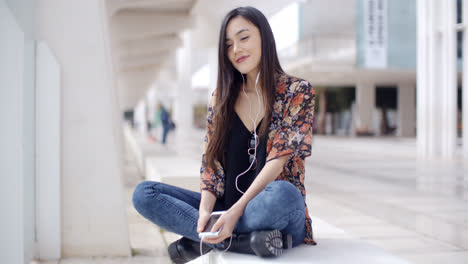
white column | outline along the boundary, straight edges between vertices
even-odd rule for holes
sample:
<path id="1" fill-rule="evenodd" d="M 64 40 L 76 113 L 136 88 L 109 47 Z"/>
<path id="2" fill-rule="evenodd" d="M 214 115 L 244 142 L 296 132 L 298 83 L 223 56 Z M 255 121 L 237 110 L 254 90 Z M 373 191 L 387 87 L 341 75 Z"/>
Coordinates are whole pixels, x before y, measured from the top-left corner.
<path id="1" fill-rule="evenodd" d="M 371 82 L 364 81 L 360 81 L 357 85 L 356 91 L 357 105 L 357 120 L 356 129 L 361 130 L 366 130 L 369 132 L 376 132 L 372 130 L 374 126 L 373 123 L 373 118 L 375 110 L 376 96 L 376 92 L 375 85 Z"/>
<path id="2" fill-rule="evenodd" d="M 176 55 L 177 81 L 177 93 L 175 100 L 174 118 L 177 125 L 176 130 L 177 139 L 178 143 L 182 143 L 189 136 L 190 132 L 193 128 L 193 108 L 191 82 L 192 71 L 191 70 L 192 48 L 192 40 L 191 31 L 189 30 L 183 32 L 183 47 L 178 50 Z"/>
<path id="3" fill-rule="evenodd" d="M 429 102 L 428 98 L 429 92 L 429 82 L 430 84 L 428 67 L 429 57 L 428 58 L 429 50 L 429 39 L 428 28 L 432 27 L 429 23 L 428 14 L 428 5 L 426 0 L 418 0 L 417 4 L 417 76 L 417 146 L 418 154 L 422 156 L 427 155 L 429 147 L 429 125 L 428 114 L 427 114 Z"/>
<path id="4" fill-rule="evenodd" d="M 206 50 L 208 50 L 209 63 L 210 73 L 210 82 L 208 95 L 208 101 L 211 97 L 212 92 L 216 89 L 217 85 L 218 73 L 218 47 L 212 47 Z"/>
<path id="5" fill-rule="evenodd" d="M 140 135 L 146 137 L 147 133 L 146 120 L 146 104 L 144 99 L 140 99 L 138 103 L 136 105 L 134 109 L 134 121 L 136 125 L 136 132 L 137 130 Z"/>
<path id="6" fill-rule="evenodd" d="M 106 13 L 104 0 L 84 0 L 75 2 L 71 5 L 61 0 L 37 0 L 37 38 L 47 44 L 60 65 L 61 123 L 60 135 L 61 139 L 61 218 L 62 222 L 61 235 L 62 240 L 61 247 L 62 257 L 113 256 L 130 256 L 130 249 L 128 227 L 123 200 L 122 185 L 122 127 L 114 78 L 111 64 L 108 25 L 108 17 Z"/>
<path id="7" fill-rule="evenodd" d="M 462 103 L 462 107 L 463 111 L 462 115 L 463 119 L 463 148 L 464 158 L 468 160 L 468 35 L 467 37 L 468 31 L 468 5 L 466 1 L 462 5 L 463 10 L 462 11 L 462 21 L 465 27 L 463 33 L 463 48 L 462 46 L 463 54 L 463 80 L 462 87 L 463 85 L 462 97 L 463 95 Z"/>
<path id="8" fill-rule="evenodd" d="M 438 63 L 440 63 L 440 58 L 437 57 L 437 54 L 440 49 L 440 44 L 436 41 L 439 37 L 437 33 L 437 25 L 438 21 L 436 21 L 435 17 L 437 10 L 434 0 L 428 0 L 428 6 L 427 21 L 424 23 L 427 23 L 428 44 L 427 57 L 428 55 L 427 65 L 427 69 L 424 74 L 427 78 L 426 87 L 420 87 L 423 89 L 427 89 L 427 109 L 422 113 L 426 115 L 428 123 L 426 128 L 427 138 L 427 151 L 426 156 L 436 156 L 440 154 L 440 136 L 441 132 L 440 123 L 441 115 L 440 106 L 440 100 L 437 100 L 437 96 L 440 96 L 436 88 L 441 86 L 440 77 L 434 74 L 439 68 Z"/>
<path id="9" fill-rule="evenodd" d="M 442 156 L 446 158 L 452 158 L 455 152 L 456 142 L 456 71 L 455 20 L 455 1 L 418 0 L 417 4 L 418 34 L 418 54 L 417 77 L 418 81 L 417 96 L 417 113 L 418 123 L 417 132 L 418 152 L 423 156 L 429 157 Z"/>
<path id="10" fill-rule="evenodd" d="M 398 116 L 399 114 L 398 123 L 398 135 L 404 137 L 414 137 L 416 133 L 416 101 L 415 95 L 416 91 L 414 83 L 403 83 L 398 85 L 398 100 L 397 98 L 398 106 Z"/>
<path id="11" fill-rule="evenodd" d="M 442 32 L 441 53 L 442 58 L 441 59 L 440 69 L 442 85 L 439 87 L 441 91 L 441 102 L 442 106 L 441 110 L 442 118 L 441 120 L 442 136 L 441 148 L 443 157 L 450 158 L 454 156 L 457 142 L 457 82 L 456 47 L 456 31 L 455 27 L 456 21 L 456 1 L 437 1 L 441 4 L 440 17 L 441 17 L 440 24 Z"/>

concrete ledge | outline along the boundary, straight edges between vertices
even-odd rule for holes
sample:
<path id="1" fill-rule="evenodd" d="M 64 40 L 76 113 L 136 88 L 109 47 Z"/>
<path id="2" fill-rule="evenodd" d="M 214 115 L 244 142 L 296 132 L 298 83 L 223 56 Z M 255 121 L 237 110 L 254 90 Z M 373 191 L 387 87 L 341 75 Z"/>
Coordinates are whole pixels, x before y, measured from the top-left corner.
<path id="1" fill-rule="evenodd" d="M 382 249 L 350 236 L 340 229 L 325 222 L 318 218 L 313 216 L 313 227 L 318 245 L 314 246 L 302 245 L 287 251 L 280 257 L 272 259 L 263 259 L 256 256 L 227 252 L 213 251 L 188 263 L 196 264 L 207 263 L 232 264 L 236 263 L 249 264 L 270 263 L 319 264 L 341 264 L 345 263 L 368 264 L 409 264 L 407 261 L 392 255 Z"/>
<path id="2" fill-rule="evenodd" d="M 166 147 L 162 146 L 158 143 L 149 143 L 145 137 L 139 134 L 133 130 L 128 124 L 123 124 L 123 130 L 124 138 L 126 145 L 129 149 L 129 150 L 135 158 L 138 168 L 143 175 L 145 172 L 146 166 L 145 162 L 147 157 L 158 156 L 162 156 L 175 155 L 176 153 L 175 151 Z"/>
<path id="3" fill-rule="evenodd" d="M 369 244 L 356 239 L 320 239 L 317 246 L 311 246 L 303 245 L 289 250 L 280 257 L 275 259 L 263 259 L 256 256 L 233 253 L 229 252 L 225 253 L 217 252 L 211 252 L 189 263 L 206 263 L 206 261 L 211 261 L 210 263 L 228 264 L 233 263 L 240 263 L 244 264 L 255 263 L 277 263 L 312 264 L 316 263 L 325 264 L 341 264 L 345 263 L 368 264 L 408 264 L 408 262 L 402 259 L 389 254 L 383 250 Z"/>
<path id="4" fill-rule="evenodd" d="M 127 124 L 123 126 L 125 140 L 126 144 L 130 151 L 136 159 L 137 166 L 141 173 L 145 176 L 146 180 L 157 181 L 173 185 L 190 190 L 199 192 L 200 176 L 200 159 L 191 158 L 187 156 L 179 155 L 175 150 L 157 143 L 149 143 L 145 137 L 132 130 Z"/>
<path id="5" fill-rule="evenodd" d="M 163 182 L 164 183 L 173 185 L 190 190 L 198 192 L 200 191 L 200 178 L 199 174 L 200 168 L 200 161 L 195 159 L 181 156 L 174 157 L 174 156 L 167 157 L 161 156 L 153 157 L 147 157 L 145 162 L 146 166 L 145 171 L 145 176 L 147 180 Z"/>
<path id="6" fill-rule="evenodd" d="M 123 132 L 124 140 L 129 149 L 129 151 L 135 159 L 137 166 L 142 173 L 143 171 L 143 165 L 144 163 L 143 154 L 139 145 L 132 130 L 127 124 L 123 125 Z"/>

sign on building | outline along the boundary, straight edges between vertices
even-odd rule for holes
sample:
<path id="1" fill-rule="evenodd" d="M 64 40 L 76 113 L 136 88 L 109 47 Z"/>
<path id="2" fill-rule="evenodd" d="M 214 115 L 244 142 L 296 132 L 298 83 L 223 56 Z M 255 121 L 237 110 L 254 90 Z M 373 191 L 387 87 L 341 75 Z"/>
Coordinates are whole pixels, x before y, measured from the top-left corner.
<path id="1" fill-rule="evenodd" d="M 365 61 L 365 66 L 368 68 L 387 68 L 387 40 L 388 36 L 387 25 L 387 0 L 364 0 L 364 39 Z"/>

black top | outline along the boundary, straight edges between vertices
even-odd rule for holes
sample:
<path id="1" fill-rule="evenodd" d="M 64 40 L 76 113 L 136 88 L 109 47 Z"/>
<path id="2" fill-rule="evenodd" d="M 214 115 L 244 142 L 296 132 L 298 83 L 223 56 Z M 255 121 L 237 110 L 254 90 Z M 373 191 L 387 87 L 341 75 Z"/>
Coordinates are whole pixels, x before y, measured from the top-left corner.
<path id="1" fill-rule="evenodd" d="M 235 181 L 237 176 L 249 168 L 250 165 L 248 151 L 250 141 L 253 136 L 253 133 L 247 129 L 235 111 L 234 113 L 234 117 L 231 122 L 231 126 L 226 143 L 225 152 L 225 160 L 226 164 L 224 164 L 225 176 L 225 190 L 224 195 L 221 200 L 224 204 L 225 210 L 229 209 L 233 204 L 239 200 L 242 195 L 237 189 L 235 185 Z M 245 192 L 254 180 L 265 164 L 266 156 L 266 143 L 267 137 L 265 136 L 259 139 L 256 158 L 256 166 L 255 170 L 250 170 L 238 178 L 238 186 L 241 191 Z M 262 119 L 258 125 L 256 131 L 259 132 L 259 127 L 264 120 Z"/>

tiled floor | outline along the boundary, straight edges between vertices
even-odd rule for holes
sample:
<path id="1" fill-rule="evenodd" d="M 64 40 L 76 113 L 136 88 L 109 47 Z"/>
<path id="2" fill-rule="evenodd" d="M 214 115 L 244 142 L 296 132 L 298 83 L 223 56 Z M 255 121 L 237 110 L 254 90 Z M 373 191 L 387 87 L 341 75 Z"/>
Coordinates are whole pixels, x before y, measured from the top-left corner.
<path id="1" fill-rule="evenodd" d="M 381 138 L 343 138 L 314 136 L 313 155 L 306 160 L 306 177 L 307 199 L 310 213 L 343 230 L 351 236 L 360 238 L 395 255 L 417 264 L 464 264 L 468 263 L 468 163 L 460 160 L 425 160 L 417 157 L 415 139 Z M 90 263 L 170 263 L 166 249 L 167 244 L 177 239 L 178 236 L 164 232 L 147 221 L 136 212 L 131 204 L 131 194 L 137 183 L 144 179 L 131 156 L 127 151 L 124 180 L 131 245 L 136 255 L 130 258 L 65 259 L 60 264 Z M 194 131 L 191 135 L 190 145 L 179 146 L 174 135 L 170 138 L 170 150 L 196 159 L 200 159 L 200 147 L 204 131 Z M 148 148 L 159 148 L 158 143 L 148 143 Z"/>
<path id="2" fill-rule="evenodd" d="M 468 164 L 460 160 L 426 160 L 417 157 L 414 139 L 385 139 L 359 138 L 349 139 L 330 137 L 315 137 L 312 157 L 308 158 L 306 182 L 310 212 L 339 227 L 351 234 L 366 240 L 395 254 L 415 263 L 468 263 Z"/>
<path id="3" fill-rule="evenodd" d="M 124 194 L 129 228 L 130 244 L 135 256 L 130 263 L 171 263 L 167 253 L 167 241 L 165 241 L 163 234 L 165 232 L 151 223 L 140 215 L 134 208 L 131 200 L 134 189 L 138 183 L 145 179 L 137 167 L 134 158 L 128 150 L 128 145 L 125 153 L 124 176 Z"/>

